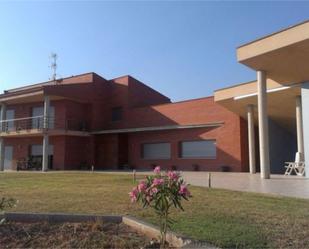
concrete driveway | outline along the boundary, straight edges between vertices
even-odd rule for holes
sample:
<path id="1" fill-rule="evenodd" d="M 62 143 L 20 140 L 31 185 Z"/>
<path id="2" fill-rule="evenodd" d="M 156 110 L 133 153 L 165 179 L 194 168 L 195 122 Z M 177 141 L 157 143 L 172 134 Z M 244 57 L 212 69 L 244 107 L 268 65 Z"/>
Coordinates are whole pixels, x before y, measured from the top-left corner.
<path id="1" fill-rule="evenodd" d="M 211 186 L 215 188 L 219 188 L 240 191 L 244 191 L 270 194 L 288 196 L 290 197 L 307 198 L 309 199 L 309 179 L 307 178 L 296 176 L 271 175 L 271 179 L 261 179 L 259 174 L 239 173 L 211 172 Z M 208 177 L 209 173 L 205 172 L 182 172 L 185 180 L 191 185 L 200 186 L 208 186 Z"/>

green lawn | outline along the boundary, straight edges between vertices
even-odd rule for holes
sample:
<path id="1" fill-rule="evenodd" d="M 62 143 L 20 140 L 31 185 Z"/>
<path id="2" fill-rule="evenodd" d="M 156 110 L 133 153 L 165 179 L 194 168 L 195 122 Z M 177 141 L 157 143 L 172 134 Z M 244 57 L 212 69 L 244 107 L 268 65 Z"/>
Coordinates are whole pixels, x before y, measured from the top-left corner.
<path id="1" fill-rule="evenodd" d="M 185 212 L 177 212 L 172 216 L 176 220 L 172 230 L 195 239 L 208 241 L 220 247 L 255 248 L 267 247 L 276 248 L 309 248 L 309 200 L 270 196 L 266 195 L 214 189 L 209 190 L 205 188 L 191 186 L 192 199 L 184 204 Z M 155 215 L 149 210 L 142 209 L 138 204 L 130 204 L 128 194 L 133 185 L 131 176 L 94 173 L 0 173 L 0 196 L 13 197 L 20 201 L 14 211 L 43 212 L 57 212 L 132 215 L 156 223 Z"/>

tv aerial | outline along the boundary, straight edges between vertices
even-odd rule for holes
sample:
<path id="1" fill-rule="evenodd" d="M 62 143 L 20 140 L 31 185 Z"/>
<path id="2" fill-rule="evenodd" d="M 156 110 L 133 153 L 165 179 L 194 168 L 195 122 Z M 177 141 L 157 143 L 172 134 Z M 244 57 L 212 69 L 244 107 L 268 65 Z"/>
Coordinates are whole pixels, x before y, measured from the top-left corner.
<path id="1" fill-rule="evenodd" d="M 57 59 L 58 57 L 56 53 L 51 53 L 50 58 L 51 62 L 50 67 L 52 71 L 52 74 L 50 80 L 55 81 L 56 81 L 57 75 Z"/>

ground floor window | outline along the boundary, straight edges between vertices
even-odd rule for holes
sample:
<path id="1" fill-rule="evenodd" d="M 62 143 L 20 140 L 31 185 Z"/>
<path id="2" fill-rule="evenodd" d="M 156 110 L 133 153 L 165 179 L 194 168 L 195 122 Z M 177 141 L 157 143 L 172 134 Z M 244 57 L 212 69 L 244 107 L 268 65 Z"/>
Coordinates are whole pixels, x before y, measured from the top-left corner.
<path id="1" fill-rule="evenodd" d="M 30 152 L 31 159 L 31 163 L 32 163 L 34 168 L 40 167 L 42 166 L 43 152 L 43 145 L 31 145 Z M 48 168 L 51 169 L 53 168 L 53 149 L 54 151 L 53 145 L 49 145 L 48 158 Z"/>
<path id="2" fill-rule="evenodd" d="M 216 141 L 214 140 L 198 140 L 194 141 L 184 141 L 180 142 L 180 157 L 183 158 L 216 158 Z"/>
<path id="3" fill-rule="evenodd" d="M 150 143 L 142 144 L 142 158 L 145 159 L 170 159 L 171 155 L 171 147 L 170 143 L 168 143 L 162 142 L 164 143 Z"/>

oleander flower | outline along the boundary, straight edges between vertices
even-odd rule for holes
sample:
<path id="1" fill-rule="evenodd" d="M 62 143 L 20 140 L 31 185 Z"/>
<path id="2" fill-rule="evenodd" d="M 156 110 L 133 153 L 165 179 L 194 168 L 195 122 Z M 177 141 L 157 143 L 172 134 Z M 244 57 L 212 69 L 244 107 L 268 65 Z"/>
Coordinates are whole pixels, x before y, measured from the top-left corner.
<path id="1" fill-rule="evenodd" d="M 180 185 L 179 194 L 180 194 L 184 196 L 189 196 L 187 197 L 191 196 L 190 192 L 189 191 L 186 184 L 182 184 Z"/>
<path id="2" fill-rule="evenodd" d="M 153 189 L 152 187 L 150 191 L 151 195 L 158 193 L 158 190 L 155 186 Z"/>
<path id="3" fill-rule="evenodd" d="M 155 178 L 153 181 L 152 185 L 153 187 L 162 185 L 164 183 L 164 179 L 160 178 Z"/>
<path id="4" fill-rule="evenodd" d="M 138 192 L 138 188 L 136 187 L 130 192 L 129 193 L 129 197 L 130 195 L 131 202 L 136 202 L 137 200 Z"/>
<path id="5" fill-rule="evenodd" d="M 155 175 L 156 174 L 160 174 L 161 172 L 161 167 L 160 166 L 156 166 L 154 170 Z"/>
<path id="6" fill-rule="evenodd" d="M 146 181 L 141 181 L 138 185 L 137 187 L 139 192 L 144 192 L 146 190 L 147 186 L 145 182 Z"/>
<path id="7" fill-rule="evenodd" d="M 169 171 L 167 174 L 168 178 L 173 181 L 177 181 L 179 177 L 179 174 L 174 171 Z"/>

